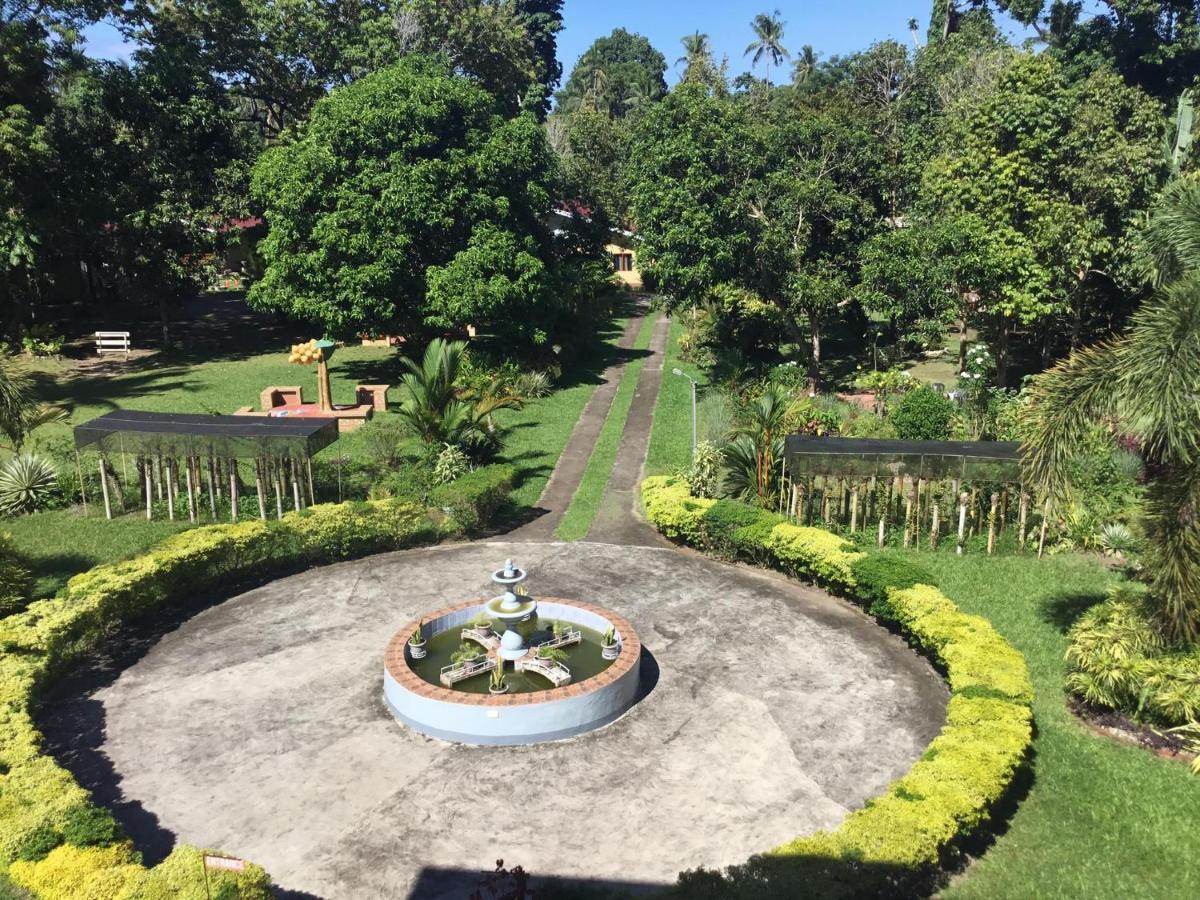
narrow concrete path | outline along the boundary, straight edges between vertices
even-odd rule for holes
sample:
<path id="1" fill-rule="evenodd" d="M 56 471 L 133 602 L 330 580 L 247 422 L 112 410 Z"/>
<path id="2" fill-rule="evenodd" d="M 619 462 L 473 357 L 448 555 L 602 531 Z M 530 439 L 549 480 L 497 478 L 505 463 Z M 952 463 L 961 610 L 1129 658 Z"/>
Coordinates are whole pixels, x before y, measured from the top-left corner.
<path id="1" fill-rule="evenodd" d="M 568 442 L 554 469 L 536 506 L 542 513 L 539 517 L 507 534 L 509 539 L 532 541 L 554 541 L 554 532 L 567 509 L 580 483 L 625 371 L 629 357 L 625 357 L 607 368 L 602 375 L 603 381 L 595 390 L 584 408 Z M 627 325 L 616 346 L 622 350 L 632 350 L 648 310 L 648 301 L 639 299 L 637 312 Z"/>
<path id="2" fill-rule="evenodd" d="M 649 347 L 650 355 L 643 365 L 634 398 L 625 423 L 619 448 L 601 503 L 587 537 L 589 541 L 622 545 L 657 547 L 670 545 L 641 515 L 639 486 L 643 477 L 656 405 L 660 390 L 671 319 L 661 314 L 654 327 Z"/>

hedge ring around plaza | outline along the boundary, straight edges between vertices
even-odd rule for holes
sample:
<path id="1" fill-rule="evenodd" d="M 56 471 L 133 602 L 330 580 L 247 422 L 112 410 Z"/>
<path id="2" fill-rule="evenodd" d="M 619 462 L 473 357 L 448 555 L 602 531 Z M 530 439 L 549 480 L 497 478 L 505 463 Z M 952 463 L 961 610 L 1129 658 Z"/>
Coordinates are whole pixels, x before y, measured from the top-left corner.
<path id="1" fill-rule="evenodd" d="M 943 865 L 963 838 L 981 826 L 1008 789 L 1030 746 L 1032 689 L 1023 657 L 983 620 L 963 613 L 915 568 L 891 555 L 862 553 L 829 532 L 786 524 L 778 517 L 737 504 L 693 498 L 681 478 L 648 478 L 642 488 L 650 520 L 667 536 L 719 556 L 761 560 L 865 604 L 880 621 L 894 625 L 943 669 L 951 691 L 945 727 L 910 771 L 836 829 L 807 836 L 768 851 L 745 867 L 740 887 L 760 879 L 779 890 L 782 878 L 794 878 L 808 895 L 830 896 L 898 893 Z M 379 501 L 313 507 L 277 521 L 203 527 L 172 537 L 141 558 L 96 568 L 73 579 L 60 594 L 4 621 L 0 635 L 0 866 L 18 884 L 40 898 L 205 897 L 199 849 L 183 845 L 152 870 L 142 866 L 137 851 L 66 770 L 44 752 L 30 712 L 40 692 L 70 665 L 131 619 L 195 596 L 198 590 L 222 591 L 305 567 L 426 543 L 461 531 L 454 520 L 405 502 Z M 241 898 L 269 898 L 270 878 L 262 868 L 249 863 L 243 872 L 212 872 L 214 889 Z M 717 876 L 702 871 L 683 875 L 683 891 L 698 890 Z M 461 514 L 486 517 L 486 509 Z"/>

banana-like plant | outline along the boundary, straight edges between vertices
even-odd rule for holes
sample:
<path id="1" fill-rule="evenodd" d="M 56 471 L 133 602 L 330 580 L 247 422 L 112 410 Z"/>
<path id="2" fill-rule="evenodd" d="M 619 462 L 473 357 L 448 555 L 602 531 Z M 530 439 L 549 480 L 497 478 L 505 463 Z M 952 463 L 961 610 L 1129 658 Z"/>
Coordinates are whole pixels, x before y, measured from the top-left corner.
<path id="1" fill-rule="evenodd" d="M 1036 380 L 1021 421 L 1026 482 L 1066 509 L 1071 498 L 1070 470 L 1078 448 L 1096 421 L 1111 421 L 1138 438 L 1146 468 L 1147 495 L 1144 518 L 1150 591 L 1161 629 L 1173 642 L 1190 643 L 1200 639 L 1200 251 L 1200 183 L 1190 179 L 1168 189 L 1148 228 L 1142 258 L 1149 282 L 1158 289 L 1135 314 L 1127 334 L 1076 352 Z"/>

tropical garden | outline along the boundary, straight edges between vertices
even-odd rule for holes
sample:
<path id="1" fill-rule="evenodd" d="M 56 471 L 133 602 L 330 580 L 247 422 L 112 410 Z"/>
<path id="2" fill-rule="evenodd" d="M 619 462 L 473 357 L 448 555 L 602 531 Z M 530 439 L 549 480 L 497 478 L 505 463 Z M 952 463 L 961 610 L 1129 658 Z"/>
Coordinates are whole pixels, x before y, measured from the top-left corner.
<path id="1" fill-rule="evenodd" d="M 389 409 L 313 458 L 313 487 L 282 531 L 337 503 L 336 538 L 373 547 L 493 534 L 528 520 L 606 369 L 622 377 L 556 538 L 586 538 L 617 457 L 657 315 L 670 319 L 646 462 L 648 515 L 667 535 L 721 557 L 813 575 L 771 537 L 782 523 L 828 531 L 832 558 L 878 553 L 880 571 L 838 569 L 847 585 L 884 584 L 863 606 L 897 631 L 914 630 L 893 590 L 934 584 L 965 613 L 983 618 L 1025 656 L 1033 689 L 1012 692 L 1034 726 L 1014 787 L 989 797 L 989 825 L 938 854 L 920 890 L 965 896 L 1193 896 L 1200 888 L 1194 815 L 1199 791 L 1200 723 L 1200 172 L 1191 129 L 1200 68 L 1200 5 L 1193 0 L 1081 3 L 936 0 L 903 42 L 887 39 L 846 55 L 824 56 L 778 10 L 747 17 L 744 53 L 718 56 L 711 37 L 682 23 L 676 47 L 656 47 L 629 24 L 595 40 L 568 72 L 558 60 L 562 0 L 388 0 L 372 3 L 109 4 L 56 1 L 0 7 L 0 332 L 10 348 L 0 355 L 0 616 L 28 617 L 54 598 L 70 600 L 72 576 L 164 546 L 169 560 L 195 526 L 220 521 L 201 485 L 195 523 L 167 514 L 172 480 L 73 446 L 70 428 L 111 409 L 230 414 L 268 386 L 312 378 L 287 360 L 287 346 L 321 336 L 338 344 L 333 393 L 363 382 L 392 385 Z M 785 467 L 784 439 L 790 436 L 1020 444 L 1020 482 L 946 481 L 908 486 L 886 478 L 797 480 Z M 11 863 L 37 864 L 58 846 L 92 848 L 119 839 L 119 827 L 71 793 L 47 824 L 0 843 L 0 896 Z M 754 866 L 684 875 L 681 897 L 780 896 L 776 871 Z M 130 327 L 144 356 L 92 365 L 92 331 Z M 606 244 L 629 236 L 647 293 L 635 300 L 618 287 Z M 135 48 L 124 64 L 89 57 L 81 33 L 103 19 Z M 200 890 L 155 866 L 128 897 Z M 349 555 L 294 538 L 286 566 Z M 237 511 L 249 521 L 260 513 L 248 489 Z M 854 869 L 843 846 L 830 885 Z M 251 486 L 254 469 L 233 463 L 232 478 Z M 0 816 L 10 765 L 0 757 Z M 102 494 L 117 508 L 110 523 L 97 506 Z M 264 571 L 282 559 L 263 544 Z"/>

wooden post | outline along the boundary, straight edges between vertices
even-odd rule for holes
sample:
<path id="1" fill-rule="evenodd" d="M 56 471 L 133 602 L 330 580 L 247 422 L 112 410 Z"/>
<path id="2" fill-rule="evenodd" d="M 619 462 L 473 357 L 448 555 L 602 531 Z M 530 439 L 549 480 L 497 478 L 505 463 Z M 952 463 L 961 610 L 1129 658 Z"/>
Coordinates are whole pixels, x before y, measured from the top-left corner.
<path id="1" fill-rule="evenodd" d="M 160 503 L 163 499 L 163 462 L 161 454 L 157 454 L 155 460 L 155 483 L 157 498 Z"/>
<path id="2" fill-rule="evenodd" d="M 166 489 L 166 496 L 169 520 L 174 521 L 174 492 L 170 483 L 173 461 L 169 457 L 165 462 L 165 472 L 168 482 Z"/>
<path id="3" fill-rule="evenodd" d="M 263 487 L 262 470 L 264 464 L 262 458 L 255 458 L 254 463 L 256 490 L 260 516 L 261 520 L 265 521 L 267 517 L 265 500 Z"/>
<path id="4" fill-rule="evenodd" d="M 209 484 L 209 495 L 211 515 L 215 522 L 217 518 L 217 496 L 214 457 L 210 454 L 207 459 L 207 463 Z"/>
<path id="5" fill-rule="evenodd" d="M 282 486 L 280 471 L 280 462 L 276 459 L 271 466 L 271 478 L 274 490 L 276 505 L 277 519 L 282 519 L 283 515 Z"/>
<path id="6" fill-rule="evenodd" d="M 886 515 L 881 515 L 879 519 L 878 528 L 878 546 L 883 547 L 885 543 L 886 531 Z"/>
<path id="7" fill-rule="evenodd" d="M 1044 551 L 1048 520 L 1050 509 L 1050 500 L 1047 496 L 1043 506 L 1043 514 L 1040 532 L 1038 551 L 1038 559 L 1042 558 Z"/>
<path id="8" fill-rule="evenodd" d="M 112 520 L 112 514 L 105 461 L 102 454 L 99 459 L 99 471 L 105 509 L 106 518 Z"/>
<path id="9" fill-rule="evenodd" d="M 294 504 L 294 509 L 298 510 L 302 509 L 298 477 L 297 478 L 295 459 L 289 460 L 289 472 L 292 487 Z"/>
<path id="10" fill-rule="evenodd" d="M 940 524 L 939 511 L 939 502 L 935 499 L 932 505 L 932 519 L 930 537 L 930 548 L 936 550 L 938 545 Z"/>
<path id="11" fill-rule="evenodd" d="M 189 522 L 195 523 L 197 518 L 195 499 L 195 494 L 193 488 L 193 474 L 191 457 L 185 458 L 185 475 L 189 518 Z"/>
<path id="12" fill-rule="evenodd" d="M 876 495 L 877 487 L 877 477 L 872 474 L 869 484 L 867 501 L 864 507 L 864 516 L 867 520 L 874 516 L 877 505 L 877 499 Z"/>
<path id="13" fill-rule="evenodd" d="M 973 487 L 969 497 L 970 515 L 971 521 L 969 533 L 970 537 L 974 537 L 978 524 L 979 517 L 978 508 L 978 488 Z"/>
<path id="14" fill-rule="evenodd" d="M 152 484 L 152 468 L 147 458 L 144 466 L 145 480 L 146 520 L 152 520 L 152 514 L 153 493 Z"/>
<path id="15" fill-rule="evenodd" d="M 850 530 L 853 535 L 857 530 L 858 519 L 859 489 L 858 482 L 855 480 L 851 495 Z"/>
<path id="16" fill-rule="evenodd" d="M 964 544 L 968 498 L 968 494 L 964 491 L 959 494 L 959 508 L 958 535 L 956 553 L 961 556 L 964 551 Z"/>
<path id="17" fill-rule="evenodd" d="M 1002 486 L 998 524 L 998 533 L 1003 534 L 1007 522 L 1009 511 L 1009 488 L 1007 483 Z"/>
<path id="18" fill-rule="evenodd" d="M 83 474 L 80 455 L 77 449 L 75 455 L 77 466 L 77 472 L 80 484 L 81 498 L 83 508 L 84 516 L 87 517 L 87 499 L 86 486 Z"/>
<path id="19" fill-rule="evenodd" d="M 237 470 L 236 461 L 230 459 L 229 464 L 230 492 L 231 521 L 238 522 L 238 499 Z"/>
<path id="20" fill-rule="evenodd" d="M 1026 543 L 1027 533 L 1028 496 L 1022 485 L 1019 501 L 1019 545 L 1024 550 Z"/>
<path id="21" fill-rule="evenodd" d="M 797 516 L 798 511 L 802 503 L 803 486 L 799 484 L 793 483 L 791 489 L 788 517 L 790 521 L 795 521 Z"/>
<path id="22" fill-rule="evenodd" d="M 999 493 L 994 491 L 991 495 L 991 504 L 989 513 L 988 532 L 988 539 L 987 552 L 989 556 L 994 554 L 995 545 L 997 517 L 1000 499 Z"/>
<path id="23" fill-rule="evenodd" d="M 910 524 L 912 519 L 913 507 L 913 498 L 916 492 L 916 483 L 914 479 L 912 490 L 905 492 L 904 511 L 904 522 L 903 545 L 907 549 L 911 544 L 911 539 Z"/>
<path id="24" fill-rule="evenodd" d="M 308 501 L 310 505 L 315 505 L 315 490 L 312 470 L 311 459 L 306 457 L 305 462 L 307 479 L 308 493 Z"/>

